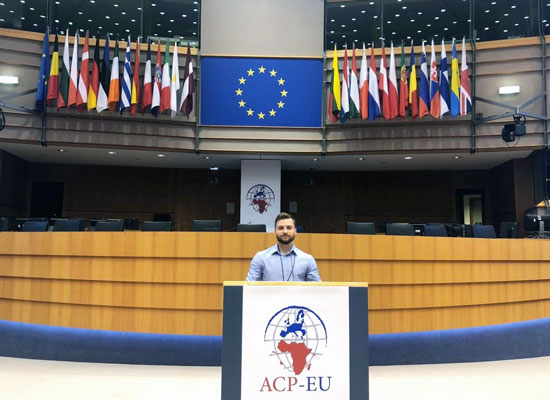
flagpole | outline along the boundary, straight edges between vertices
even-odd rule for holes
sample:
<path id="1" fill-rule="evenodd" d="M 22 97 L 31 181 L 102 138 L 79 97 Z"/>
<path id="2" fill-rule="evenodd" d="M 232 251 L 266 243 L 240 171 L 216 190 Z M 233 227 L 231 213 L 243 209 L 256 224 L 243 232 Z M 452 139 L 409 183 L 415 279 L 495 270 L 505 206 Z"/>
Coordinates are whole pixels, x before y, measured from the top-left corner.
<path id="1" fill-rule="evenodd" d="M 41 123 L 41 146 L 43 147 L 47 147 L 46 130 L 47 117 L 46 108 L 46 103 L 47 103 L 46 99 L 45 99 L 42 105 L 42 111 L 41 109 L 42 114 Z M 50 33 L 48 25 L 46 28 L 47 35 L 51 34 Z M 48 53 L 47 57 L 49 57 L 49 47 L 48 49 Z M 49 71 L 47 73 L 49 76 Z"/>

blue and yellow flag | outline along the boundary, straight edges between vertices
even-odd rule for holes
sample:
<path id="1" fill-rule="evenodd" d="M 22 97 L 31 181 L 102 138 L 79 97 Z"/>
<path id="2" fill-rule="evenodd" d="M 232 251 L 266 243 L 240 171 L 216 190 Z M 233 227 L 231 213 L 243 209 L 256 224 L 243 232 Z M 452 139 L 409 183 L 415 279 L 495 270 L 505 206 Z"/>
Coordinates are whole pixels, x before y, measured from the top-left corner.
<path id="1" fill-rule="evenodd" d="M 48 74 L 50 73 L 49 62 L 49 28 L 47 28 L 44 37 L 43 46 L 43 50 L 41 56 L 40 69 L 38 78 L 36 98 L 36 108 L 41 111 L 44 107 L 44 103 L 47 93 Z"/>
<path id="2" fill-rule="evenodd" d="M 452 62 L 451 89 L 451 93 L 450 97 L 451 107 L 450 111 L 452 118 L 461 113 L 460 112 L 459 89 L 460 85 L 459 76 L 459 68 L 458 61 L 456 53 L 456 42 L 453 38 L 452 45 Z"/>
<path id="3" fill-rule="evenodd" d="M 219 57 L 201 57 L 201 121 L 203 125 L 297 127 L 320 127 L 322 123 L 322 104 L 323 70 L 322 60 Z"/>

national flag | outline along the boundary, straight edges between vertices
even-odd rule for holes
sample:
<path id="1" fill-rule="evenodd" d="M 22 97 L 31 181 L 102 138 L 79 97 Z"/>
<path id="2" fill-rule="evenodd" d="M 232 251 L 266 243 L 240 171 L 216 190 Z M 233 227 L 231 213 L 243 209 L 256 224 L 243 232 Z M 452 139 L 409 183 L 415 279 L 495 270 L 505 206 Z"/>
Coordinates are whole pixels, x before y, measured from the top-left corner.
<path id="1" fill-rule="evenodd" d="M 92 64 L 92 72 L 90 81 L 89 85 L 87 107 L 88 111 L 96 109 L 97 105 L 97 98 L 99 91 L 99 65 L 100 59 L 99 54 L 100 50 L 99 45 L 99 40 L 97 37 L 96 40 L 94 52 L 94 56 Z"/>
<path id="2" fill-rule="evenodd" d="M 161 51 L 161 44 L 159 39 L 157 47 L 157 55 L 153 87 L 153 91 L 151 107 L 151 112 L 153 116 L 157 117 L 159 109 L 160 104 L 161 92 L 162 70 Z"/>
<path id="3" fill-rule="evenodd" d="M 399 115 L 398 97 L 398 93 L 396 73 L 395 59 L 393 43 L 391 41 L 390 63 L 389 72 L 389 82 L 388 86 L 389 94 L 389 107 L 390 105 L 389 119 L 393 119 Z"/>
<path id="4" fill-rule="evenodd" d="M 109 86 L 108 99 L 109 111 L 115 111 L 116 107 L 120 100 L 120 84 L 119 61 L 119 46 L 118 37 L 117 37 L 111 70 Z"/>
<path id="5" fill-rule="evenodd" d="M 39 71 L 37 87 L 36 102 L 36 107 L 39 111 L 44 109 L 44 101 L 47 96 L 47 89 L 49 69 L 49 28 L 46 28 L 43 44 L 43 50 L 41 56 L 40 71 Z"/>
<path id="6" fill-rule="evenodd" d="M 382 49 L 380 65 L 379 70 L 379 77 L 378 88 L 381 93 L 382 97 L 382 113 L 384 117 L 388 120 L 390 119 L 389 91 L 388 86 L 387 69 L 385 49 L 385 43 L 386 42 L 382 41 Z"/>
<path id="7" fill-rule="evenodd" d="M 454 117 L 460 113 L 459 88 L 460 88 L 459 75 L 459 71 L 458 62 L 456 54 L 456 42 L 453 37 L 452 46 L 452 65 L 451 88 L 451 92 L 450 96 L 451 100 L 451 107 L 450 112 L 452 117 Z"/>
<path id="8" fill-rule="evenodd" d="M 337 48 L 335 44 L 333 56 L 332 71 L 332 75 L 330 91 L 328 105 L 328 112 L 329 116 L 334 123 L 339 119 L 340 115 L 341 106 L 340 77 L 339 72 L 337 52 Z"/>
<path id="9" fill-rule="evenodd" d="M 140 96 L 140 40 L 138 36 L 136 43 L 135 57 L 134 64 L 134 74 L 132 82 L 131 93 L 131 115 L 135 115 L 137 110 Z"/>
<path id="10" fill-rule="evenodd" d="M 86 32 L 85 42 L 84 45 L 80 70 L 76 107 L 79 112 L 83 111 L 88 100 L 89 73 L 89 43 L 88 32 Z"/>
<path id="11" fill-rule="evenodd" d="M 108 108 L 109 79 L 110 77 L 110 66 L 109 53 L 110 49 L 109 42 L 109 35 L 107 35 L 105 41 L 103 56 L 100 66 L 99 93 L 98 91 L 97 105 L 96 109 L 98 113 Z"/>
<path id="12" fill-rule="evenodd" d="M 162 113 L 166 110 L 170 110 L 170 101 L 171 97 L 170 88 L 171 80 L 169 60 L 169 43 L 167 40 L 165 47 L 165 55 L 163 68 L 162 75 L 161 94 L 159 112 Z"/>
<path id="13" fill-rule="evenodd" d="M 441 58 L 440 83 L 440 117 L 441 117 L 450 110 L 450 101 L 449 82 L 447 60 L 446 54 L 445 43 L 442 39 Z"/>
<path id="14" fill-rule="evenodd" d="M 148 40 L 147 55 L 145 68 L 144 75 L 144 80 L 142 100 L 142 112 L 145 113 L 151 107 L 152 101 L 152 92 L 151 69 L 151 63 L 150 40 Z"/>
<path id="15" fill-rule="evenodd" d="M 178 61 L 177 40 L 174 45 L 173 59 L 172 64 L 172 73 L 170 87 L 170 102 L 171 118 L 173 118 L 177 115 L 178 109 L 177 92 L 180 88 L 180 82 Z"/>
<path id="16" fill-rule="evenodd" d="M 465 38 L 463 38 L 462 49 L 461 74 L 460 99 L 460 114 L 465 115 L 471 112 L 472 103 L 471 102 L 471 98 L 470 83 L 468 71 L 466 52 Z"/>
<path id="17" fill-rule="evenodd" d="M 420 78 L 419 99 L 419 117 L 421 118 L 429 113 L 430 96 L 429 95 L 429 81 L 427 69 L 427 60 L 425 48 L 424 41 L 422 41 L 421 60 L 421 74 Z"/>
<path id="18" fill-rule="evenodd" d="M 399 100 L 399 114 L 403 119 L 406 115 L 406 111 L 408 107 L 408 95 L 409 89 L 408 85 L 407 70 L 405 60 L 404 44 L 402 40 L 401 49 L 401 60 L 400 77 Z"/>
<path id="19" fill-rule="evenodd" d="M 360 102 L 358 80 L 358 74 L 357 70 L 356 59 L 355 44 L 353 44 L 352 63 L 350 78 L 350 118 L 355 118 L 359 116 L 360 110 Z"/>
<path id="20" fill-rule="evenodd" d="M 192 110 L 193 106 L 194 81 L 193 66 L 189 43 L 187 49 L 186 61 L 186 65 L 183 80 L 183 86 L 181 96 L 180 107 L 179 107 L 183 114 L 188 117 Z"/>
<path id="21" fill-rule="evenodd" d="M 59 64 L 58 41 L 58 36 L 56 33 L 55 38 L 54 47 L 51 62 L 50 72 L 49 74 L 47 90 L 47 104 L 52 106 L 57 99 L 59 94 Z"/>
<path id="22" fill-rule="evenodd" d="M 439 118 L 440 108 L 440 98 L 438 78 L 437 69 L 437 64 L 435 52 L 435 48 L 433 38 L 431 44 L 430 77 L 430 114 L 435 118 Z"/>
<path id="23" fill-rule="evenodd" d="M 411 107 L 411 115 L 414 120 L 418 115 L 418 99 L 417 84 L 416 71 L 414 49 L 413 43 L 411 40 L 410 70 L 409 77 L 409 103 Z"/>
<path id="24" fill-rule="evenodd" d="M 78 30 L 75 34 L 75 37 L 73 47 L 73 52 L 71 62 L 70 75 L 69 90 L 68 99 L 68 103 L 67 107 L 74 107 L 76 106 L 78 90 L 78 51 L 79 41 Z"/>
<path id="25" fill-rule="evenodd" d="M 368 66 L 367 62 L 365 45 L 363 41 L 363 51 L 361 65 L 360 77 L 359 81 L 360 101 L 361 113 L 361 117 L 363 120 L 368 118 L 368 93 L 369 89 L 368 82 Z"/>
<path id="26" fill-rule="evenodd" d="M 374 44 L 372 44 L 371 47 L 370 61 L 369 78 L 369 91 L 368 95 L 369 111 L 369 119 L 373 120 L 377 118 L 380 114 L 380 106 L 379 95 L 378 82 L 376 71 L 376 66 L 374 52 Z"/>
<path id="27" fill-rule="evenodd" d="M 131 77 L 131 64 L 130 60 L 131 54 L 131 41 L 129 36 L 128 38 L 125 56 L 123 75 L 122 88 L 120 106 L 120 114 L 122 114 L 126 108 L 131 107 L 131 84 L 132 86 Z"/>
<path id="28" fill-rule="evenodd" d="M 347 50 L 347 44 L 344 49 L 344 55 L 343 74 L 341 92 L 341 105 L 340 118 L 340 122 L 344 123 L 346 119 L 349 118 L 349 72 Z"/>
<path id="29" fill-rule="evenodd" d="M 68 101 L 70 74 L 69 41 L 69 32 L 67 28 L 66 35 L 64 44 L 62 66 L 59 81 L 59 90 L 57 100 L 57 109 L 64 107 L 67 107 Z"/>

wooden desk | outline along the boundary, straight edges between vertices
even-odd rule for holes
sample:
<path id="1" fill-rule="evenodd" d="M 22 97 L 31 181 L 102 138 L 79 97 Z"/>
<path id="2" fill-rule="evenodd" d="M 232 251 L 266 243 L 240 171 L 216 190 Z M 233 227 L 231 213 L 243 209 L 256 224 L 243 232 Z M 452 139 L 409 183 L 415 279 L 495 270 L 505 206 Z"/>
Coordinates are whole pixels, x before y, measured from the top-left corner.
<path id="1" fill-rule="evenodd" d="M 251 257 L 258 251 L 274 244 L 273 233 L 145 232 L 46 232 L 42 233 L 0 232 L 0 319 L 61 326 L 127 331 L 184 334 L 220 335 L 222 327 L 222 281 L 227 280 L 242 280 L 246 275 Z M 369 283 L 370 333 L 403 332 L 477 326 L 518 321 L 550 316 L 550 241 L 526 239 L 490 239 L 374 236 L 329 234 L 298 234 L 296 245 L 315 256 L 324 281 L 365 281 Z"/>

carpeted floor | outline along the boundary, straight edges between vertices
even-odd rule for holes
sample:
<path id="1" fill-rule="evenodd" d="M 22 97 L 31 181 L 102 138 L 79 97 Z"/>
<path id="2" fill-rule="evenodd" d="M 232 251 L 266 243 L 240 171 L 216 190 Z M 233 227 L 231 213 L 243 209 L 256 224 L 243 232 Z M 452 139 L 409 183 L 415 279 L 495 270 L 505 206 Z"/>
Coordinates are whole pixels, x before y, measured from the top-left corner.
<path id="1" fill-rule="evenodd" d="M 111 399 L 122 400 L 183 399 L 220 400 L 221 367 L 183 367 L 61 362 L 0 357 L 0 400 L 7 400 L 96 400 Z M 376 400 L 460 400 L 519 400 L 550 399 L 550 357 L 491 362 L 452 364 L 370 367 L 370 400 Z"/>

